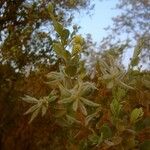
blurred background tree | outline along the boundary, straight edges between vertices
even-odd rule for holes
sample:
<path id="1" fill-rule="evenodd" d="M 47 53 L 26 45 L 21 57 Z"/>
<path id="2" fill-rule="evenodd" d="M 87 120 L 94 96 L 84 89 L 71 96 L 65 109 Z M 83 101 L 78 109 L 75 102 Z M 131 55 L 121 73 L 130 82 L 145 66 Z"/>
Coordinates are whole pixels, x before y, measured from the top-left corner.
<path id="1" fill-rule="evenodd" d="M 52 34 L 53 29 L 51 25 L 51 20 L 47 10 L 47 7 L 49 2 L 53 4 L 55 17 L 61 22 L 65 25 L 70 25 L 73 18 L 74 11 L 80 11 L 83 9 L 88 11 L 91 8 L 90 1 L 81 0 L 83 1 L 65 0 L 63 1 L 51 0 L 52 1 L 46 0 L 2 0 L 0 3 L 0 41 L 1 39 L 0 46 L 1 50 L 0 55 L 0 62 L 3 64 L 9 64 L 18 72 L 24 71 L 26 66 L 32 66 L 40 62 L 40 65 L 44 57 L 48 58 L 47 63 L 52 59 L 53 61 L 53 55 L 51 51 L 51 46 L 52 42 L 51 37 L 56 35 Z M 42 62 L 46 65 L 45 61 Z"/>
<path id="2" fill-rule="evenodd" d="M 116 47 L 121 44 L 125 44 L 124 50 L 122 51 L 122 55 L 127 48 L 130 51 L 134 51 L 132 50 L 138 47 L 139 47 L 140 51 L 139 55 L 143 63 L 150 65 L 148 63 L 150 59 L 150 1 L 148 0 L 118 0 L 117 4 L 115 9 L 119 9 L 121 13 L 113 18 L 113 25 L 106 28 L 106 29 L 109 33 L 107 37 L 104 37 L 100 45 L 101 49 L 110 49 Z"/>

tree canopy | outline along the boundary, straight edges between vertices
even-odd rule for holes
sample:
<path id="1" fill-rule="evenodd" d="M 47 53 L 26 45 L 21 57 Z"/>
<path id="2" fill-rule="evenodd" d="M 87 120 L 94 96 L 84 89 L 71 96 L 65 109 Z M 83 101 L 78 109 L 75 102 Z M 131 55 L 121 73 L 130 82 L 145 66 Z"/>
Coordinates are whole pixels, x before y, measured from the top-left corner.
<path id="1" fill-rule="evenodd" d="M 90 1 L 84 1 L 65 0 L 60 2 L 56 0 L 52 1 L 44 0 L 15 0 L 9 1 L 11 0 L 2 0 L 0 3 L 0 14 L 1 12 L 0 21 L 0 35 L 1 43 L 0 41 L 1 53 L 0 59 L 1 63 L 9 64 L 19 71 L 23 71 L 25 66 L 33 66 L 39 62 L 41 63 L 44 58 L 44 62 L 50 62 L 55 59 L 53 59 L 53 55 L 51 51 L 51 45 L 52 41 L 50 37 L 55 36 L 52 31 L 54 31 L 51 25 L 51 19 L 48 13 L 48 5 L 50 1 L 54 9 L 53 9 L 56 19 L 66 25 L 70 24 L 73 17 L 73 12 L 77 10 L 85 9 L 90 10 Z"/>
<path id="2" fill-rule="evenodd" d="M 103 39 L 101 47 L 102 49 L 111 48 L 117 45 L 124 44 L 126 44 L 126 48 L 128 48 L 132 50 L 131 47 L 135 48 L 139 47 L 140 51 L 139 55 L 142 59 L 142 63 L 147 63 L 145 62 L 149 61 L 150 53 L 150 48 L 149 50 L 150 44 L 150 4 L 149 0 L 121 0 L 117 2 L 116 9 L 119 9 L 120 13 L 119 15 L 113 17 L 113 25 L 105 29 L 111 34 L 107 34 L 109 35 Z"/>

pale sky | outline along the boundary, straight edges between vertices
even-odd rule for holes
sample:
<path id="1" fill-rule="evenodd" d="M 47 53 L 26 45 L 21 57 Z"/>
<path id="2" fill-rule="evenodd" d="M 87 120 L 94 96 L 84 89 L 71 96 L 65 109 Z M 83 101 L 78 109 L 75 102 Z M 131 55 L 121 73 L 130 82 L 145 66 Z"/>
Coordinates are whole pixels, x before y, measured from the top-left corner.
<path id="1" fill-rule="evenodd" d="M 73 22 L 81 26 L 81 29 L 78 31 L 83 35 L 87 35 L 85 34 L 89 33 L 91 34 L 94 41 L 96 42 L 100 42 L 100 39 L 101 41 L 103 37 L 107 35 L 107 32 L 103 29 L 106 27 L 112 24 L 113 23 L 111 18 L 119 14 L 119 10 L 114 9 L 116 4 L 119 1 L 117 0 L 102 0 L 104 1 L 97 0 L 93 0 L 94 5 L 95 3 L 95 8 L 90 12 L 94 15 L 91 16 L 87 15 L 88 14 L 81 12 L 83 13 L 76 13 L 76 17 L 75 17 Z"/>

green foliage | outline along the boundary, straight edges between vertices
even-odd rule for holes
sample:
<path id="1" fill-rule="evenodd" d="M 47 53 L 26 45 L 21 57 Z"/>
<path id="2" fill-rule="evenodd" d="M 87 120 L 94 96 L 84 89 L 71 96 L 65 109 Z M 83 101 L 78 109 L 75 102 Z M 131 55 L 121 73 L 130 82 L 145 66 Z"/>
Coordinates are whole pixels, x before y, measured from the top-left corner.
<path id="1" fill-rule="evenodd" d="M 107 56 L 109 60 L 108 64 L 107 62 L 105 62 L 102 58 L 98 63 L 98 68 L 99 66 L 102 74 L 102 77 L 98 78 L 101 80 L 101 79 L 105 81 L 106 81 L 107 85 L 107 88 L 111 89 L 116 86 L 120 86 L 126 88 L 133 89 L 132 87 L 126 84 L 122 81 L 124 78 L 126 74 L 125 70 L 123 70 L 114 59 L 112 56 L 113 55 L 109 55 Z"/>
<path id="2" fill-rule="evenodd" d="M 114 118 L 118 118 L 120 114 L 122 106 L 119 102 L 118 100 L 114 99 L 110 105 L 110 107 L 112 114 L 114 117 Z"/>
<path id="3" fill-rule="evenodd" d="M 31 123 L 36 116 L 37 118 L 37 116 L 41 111 L 42 116 L 43 116 L 45 115 L 48 108 L 48 104 L 51 102 L 55 101 L 57 97 L 57 96 L 53 94 L 56 94 L 52 91 L 48 97 L 44 97 L 38 100 L 35 98 L 31 97 L 27 95 L 25 96 L 27 97 L 22 98 L 25 102 L 34 104 L 33 106 L 28 109 L 25 113 L 25 115 L 30 114 L 28 113 L 32 113 L 31 119 L 30 119 L 29 123 Z"/>
<path id="4" fill-rule="evenodd" d="M 26 67 L 32 66 L 31 70 L 39 69 L 40 65 L 46 66 L 50 64 L 54 64 L 57 60 L 54 55 L 52 51 L 53 42 L 51 41 L 51 37 L 55 37 L 60 36 L 63 44 L 67 44 L 67 40 L 70 34 L 68 29 L 63 28 L 63 24 L 67 25 L 70 24 L 73 17 L 72 16 L 76 10 L 86 9 L 89 10 L 91 6 L 90 4 L 90 0 L 86 0 L 74 2 L 73 3 L 65 0 L 60 1 L 58 0 L 35 0 L 37 1 L 32 0 L 28 1 L 26 0 L 16 1 L 2 0 L 0 3 L 0 11 L 1 15 L 0 20 L 0 46 L 1 52 L 0 59 L 0 63 L 4 63 L 11 64 L 15 71 L 18 71 L 24 74 L 26 71 Z M 49 23 L 49 27 L 43 31 L 43 26 L 45 29 L 45 24 Z M 54 29 L 58 35 L 53 34 Z M 56 51 L 58 50 L 56 47 Z"/>
<path id="5" fill-rule="evenodd" d="M 64 50 L 64 48 L 62 44 L 60 43 L 53 43 L 53 47 L 56 53 L 59 57 L 64 59 L 66 62 L 69 57 L 69 55 L 68 51 Z"/>
<path id="6" fill-rule="evenodd" d="M 101 134 L 102 134 L 104 139 L 108 139 L 112 137 L 112 132 L 110 128 L 107 124 L 103 124 L 103 125 L 100 130 Z"/>
<path id="7" fill-rule="evenodd" d="M 95 134 L 90 135 L 89 138 L 89 139 L 93 146 L 94 145 L 99 146 L 103 141 L 103 133 L 99 134 L 101 135 L 99 137 L 98 135 L 94 133 Z"/>
<path id="8" fill-rule="evenodd" d="M 131 62 L 130 66 L 131 65 L 133 67 L 138 65 L 140 60 L 140 55 L 144 46 L 144 39 L 142 38 L 140 39 L 139 39 L 136 46 L 134 50 L 133 56 Z"/>
<path id="9" fill-rule="evenodd" d="M 27 110 L 25 114 L 32 113 L 30 121 L 31 123 L 41 113 L 43 117 L 49 109 L 51 113 L 51 119 L 65 130 L 66 141 L 65 146 L 71 149 L 115 149 L 133 149 L 142 145 L 140 140 L 138 140 L 138 133 L 136 129 L 136 123 L 141 120 L 145 114 L 143 108 L 136 108 L 132 103 L 132 99 L 130 96 L 130 92 L 136 92 L 136 88 L 131 87 L 129 84 L 133 79 L 130 77 L 133 72 L 132 67 L 130 70 L 126 71 L 114 60 L 113 55 L 109 55 L 97 61 L 97 79 L 95 78 L 92 82 L 86 71 L 85 65 L 81 58 L 82 51 L 84 43 L 84 39 L 79 35 L 75 35 L 74 33 L 70 33 L 61 23 L 57 21 L 52 13 L 52 8 L 51 4 L 48 8 L 49 14 L 52 20 L 55 31 L 58 35 L 57 39 L 53 40 L 52 49 L 53 51 L 60 60 L 58 69 L 47 74 L 47 79 L 46 84 L 48 84 L 52 90 L 48 96 L 39 99 L 29 96 L 22 98 L 25 101 L 34 105 Z M 108 95 L 102 95 L 100 91 L 108 92 Z M 143 83 L 143 86 L 148 86 Z M 131 84 L 135 87 L 137 85 Z"/>
<path id="10" fill-rule="evenodd" d="M 131 123 L 135 123 L 140 120 L 143 116 L 144 113 L 143 112 L 142 108 L 136 108 L 131 112 L 130 121 Z"/>

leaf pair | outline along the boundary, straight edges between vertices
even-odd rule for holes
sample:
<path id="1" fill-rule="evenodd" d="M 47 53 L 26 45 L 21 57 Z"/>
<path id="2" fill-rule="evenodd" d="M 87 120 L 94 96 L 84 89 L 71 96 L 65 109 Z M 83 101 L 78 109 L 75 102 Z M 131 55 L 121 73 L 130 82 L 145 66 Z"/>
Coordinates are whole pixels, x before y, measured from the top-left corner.
<path id="1" fill-rule="evenodd" d="M 109 64 L 107 63 L 102 59 L 99 61 L 100 67 L 100 69 L 102 73 L 102 77 L 98 79 L 102 79 L 101 78 L 106 81 L 107 85 L 108 90 L 109 89 L 111 89 L 115 86 L 119 86 L 118 85 L 123 87 L 125 88 L 132 89 L 134 89 L 123 82 L 122 81 L 126 74 L 126 73 L 115 61 L 110 55 L 109 57 L 109 62 L 110 60 Z"/>
<path id="2" fill-rule="evenodd" d="M 52 102 L 56 100 L 57 98 L 57 96 L 51 94 L 53 94 L 53 90 L 50 95 L 52 97 L 44 97 L 40 99 L 39 100 L 33 97 L 27 95 L 21 99 L 28 103 L 35 104 L 29 108 L 24 114 L 26 115 L 32 113 L 31 118 L 29 122 L 30 124 L 37 116 L 41 111 L 41 115 L 43 116 L 45 115 L 48 108 L 48 107 L 49 102 Z"/>
<path id="3" fill-rule="evenodd" d="M 66 77 L 65 71 L 64 73 L 63 69 L 61 69 L 60 72 L 57 72 L 53 71 L 47 74 L 46 77 L 50 80 L 47 82 L 46 83 L 54 87 L 59 85 L 59 83 L 65 80 L 65 75 Z"/>
<path id="4" fill-rule="evenodd" d="M 84 97 L 84 96 L 88 94 L 88 95 L 91 94 L 91 90 L 93 90 L 97 88 L 92 84 L 88 82 L 84 82 L 80 80 L 79 80 L 77 84 L 78 85 L 75 85 L 72 89 L 68 89 L 66 88 L 62 85 L 59 86 L 61 92 L 61 96 L 65 98 L 61 99 L 59 102 L 59 103 L 64 104 L 68 103 L 72 103 L 72 108 L 74 112 L 75 110 L 75 113 L 78 109 L 79 108 L 84 115 L 87 115 L 87 111 L 84 105 L 86 105 L 94 107 L 98 107 L 100 105 L 96 103 L 89 100 Z M 65 95 L 67 97 L 64 97 Z"/>

